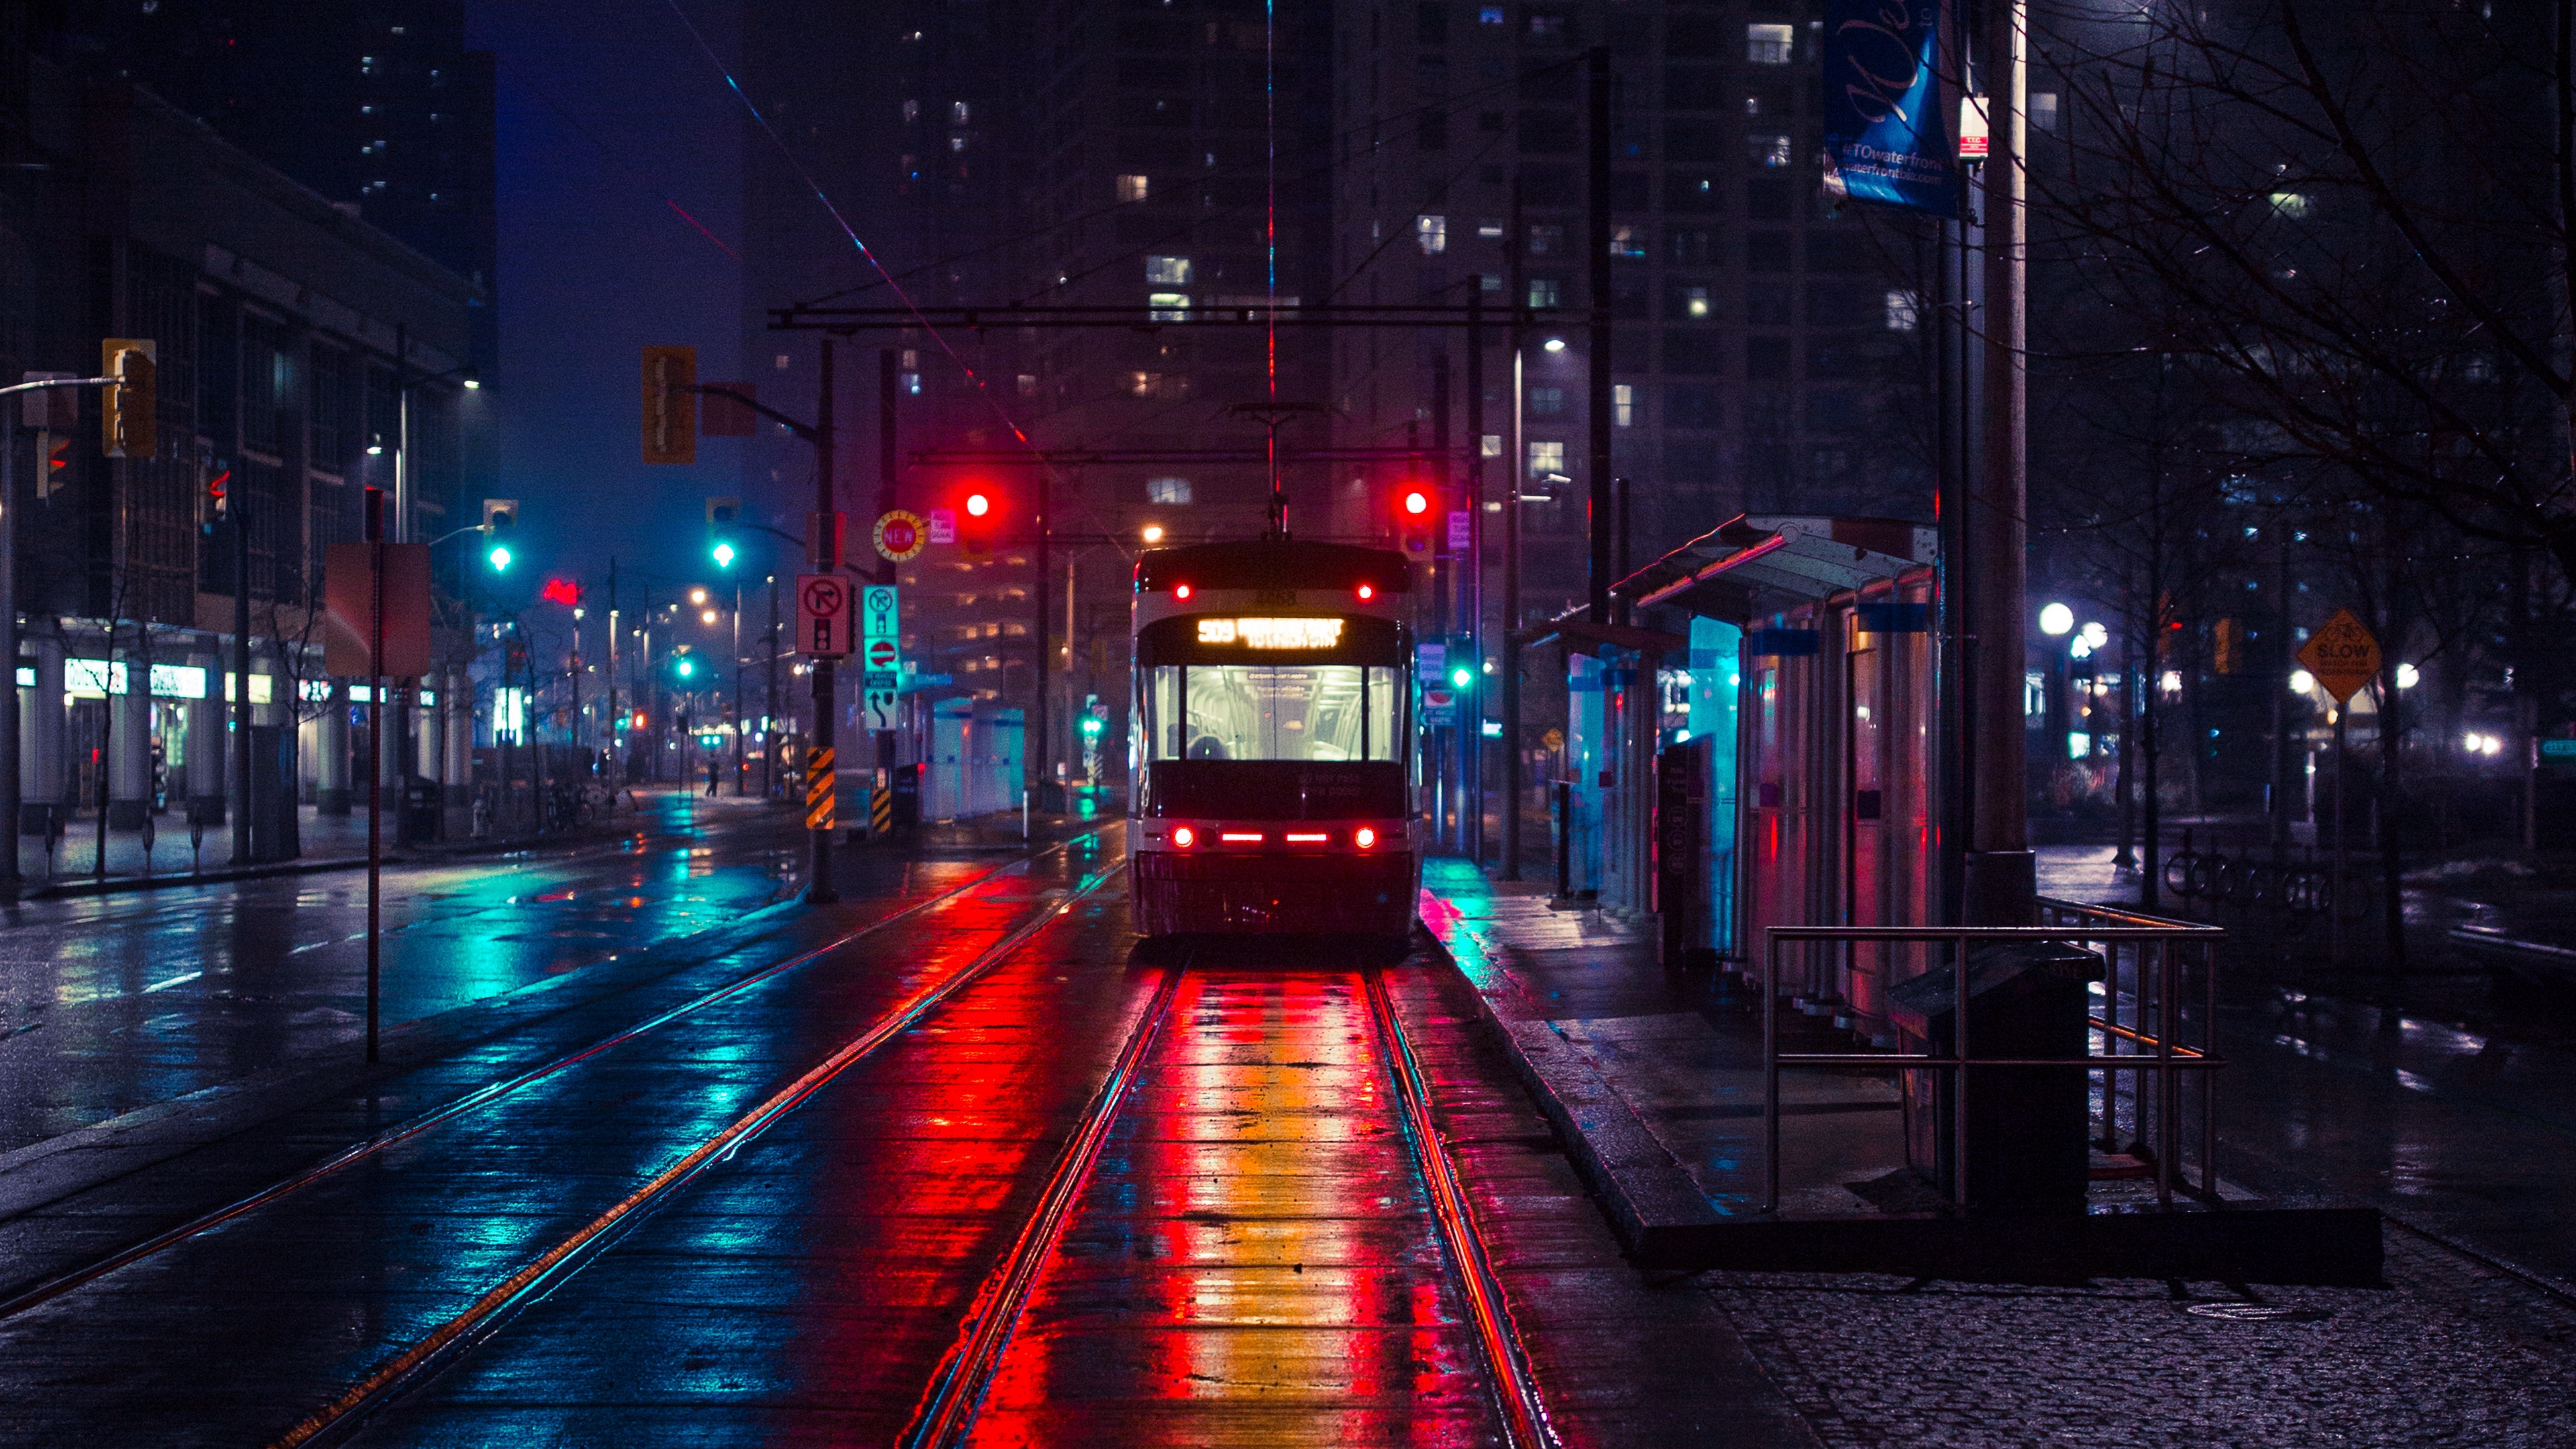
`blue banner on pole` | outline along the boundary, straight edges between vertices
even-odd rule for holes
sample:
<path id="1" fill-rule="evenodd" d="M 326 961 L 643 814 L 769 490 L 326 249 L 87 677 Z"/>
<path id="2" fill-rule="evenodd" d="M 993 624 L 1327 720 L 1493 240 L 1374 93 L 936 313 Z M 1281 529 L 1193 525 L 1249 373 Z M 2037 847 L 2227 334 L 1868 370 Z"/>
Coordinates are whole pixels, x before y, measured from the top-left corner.
<path id="1" fill-rule="evenodd" d="M 1956 215 L 1956 190 L 1949 129 L 1940 104 L 1941 90 L 1937 83 L 1940 0 L 1827 0 L 1825 9 L 1821 162 L 1827 192 L 1946 216 Z"/>

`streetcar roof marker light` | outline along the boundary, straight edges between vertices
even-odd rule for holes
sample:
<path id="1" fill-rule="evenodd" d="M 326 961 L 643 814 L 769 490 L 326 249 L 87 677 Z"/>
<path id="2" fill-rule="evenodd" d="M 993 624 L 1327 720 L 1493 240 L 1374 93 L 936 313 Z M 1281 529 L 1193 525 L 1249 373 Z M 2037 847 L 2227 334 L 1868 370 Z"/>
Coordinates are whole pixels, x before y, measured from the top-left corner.
<path id="1" fill-rule="evenodd" d="M 1373 585 L 1366 583 L 1361 583 L 1357 588 L 1357 597 L 1363 601 L 1371 600 L 1374 596 L 1375 591 Z"/>
<path id="2" fill-rule="evenodd" d="M 1185 601 L 1191 597 L 1193 591 L 1190 585 L 1186 583 L 1175 584 L 1173 593 L 1176 599 Z"/>
<path id="3" fill-rule="evenodd" d="M 1550 337 L 1543 344 L 1543 349 L 1550 353 L 1561 353 L 1566 350 L 1566 341 L 1560 337 Z"/>
<path id="4" fill-rule="evenodd" d="M 2053 637 L 2066 635 L 2075 627 L 2075 620 L 2072 608 L 2062 603 L 2053 602 L 2043 606 L 2039 614 L 2039 625 L 2043 633 Z"/>
<path id="5" fill-rule="evenodd" d="M 1173 845 L 1180 848 L 1190 848 L 1195 842 L 1195 833 L 1189 826 L 1178 826 L 1171 831 L 1170 838 Z"/>
<path id="6" fill-rule="evenodd" d="M 1377 833 L 1372 827 L 1362 826 L 1355 830 L 1353 840 L 1356 847 L 1362 850 L 1371 849 L 1377 842 Z"/>

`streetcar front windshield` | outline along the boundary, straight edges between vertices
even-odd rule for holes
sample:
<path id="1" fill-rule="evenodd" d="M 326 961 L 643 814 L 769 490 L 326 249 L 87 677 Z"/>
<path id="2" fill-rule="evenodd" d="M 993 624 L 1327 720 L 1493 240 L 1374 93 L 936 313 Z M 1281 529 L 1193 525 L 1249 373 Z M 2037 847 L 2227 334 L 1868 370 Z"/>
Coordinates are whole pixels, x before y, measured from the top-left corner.
<path id="1" fill-rule="evenodd" d="M 1404 699 L 1400 668 L 1350 664 L 1202 664 L 1152 666 L 1146 693 L 1146 734 L 1152 759 L 1192 759 L 1320 761 L 1396 760 Z"/>

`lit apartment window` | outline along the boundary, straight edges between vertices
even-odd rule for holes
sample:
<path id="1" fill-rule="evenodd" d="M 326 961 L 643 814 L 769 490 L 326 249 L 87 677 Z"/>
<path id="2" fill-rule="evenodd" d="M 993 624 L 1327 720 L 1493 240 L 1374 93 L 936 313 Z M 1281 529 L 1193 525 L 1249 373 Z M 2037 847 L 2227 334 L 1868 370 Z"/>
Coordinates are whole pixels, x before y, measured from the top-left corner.
<path id="1" fill-rule="evenodd" d="M 1775 23 L 1754 23 L 1747 26 L 1747 61 L 1753 64 L 1787 65 L 1793 61 L 1795 30 L 1794 25 Z"/>
<path id="2" fill-rule="evenodd" d="M 1038 380 L 1034 374 L 1017 374 L 1016 381 L 1018 395 L 1025 397 L 1036 396 Z"/>
<path id="3" fill-rule="evenodd" d="M 1687 316 L 1692 319 L 1706 319 L 1710 314 L 1708 288 L 1704 286 L 1692 286 L 1683 288 L 1684 309 Z"/>
<path id="4" fill-rule="evenodd" d="M 2031 129 L 2052 134 L 2057 131 L 2059 122 L 2059 95 L 2053 92 L 2032 92 L 2028 94 L 2029 116 L 2028 122 Z"/>
<path id="5" fill-rule="evenodd" d="M 967 148 L 968 138 L 961 134 L 954 134 L 949 138 L 952 153 L 961 153 Z"/>
<path id="6" fill-rule="evenodd" d="M 2284 191 L 2270 194 L 2269 201 L 2279 215 L 2288 219 L 2304 218 L 2309 212 L 2311 204 L 2310 199 L 2305 194 Z"/>
<path id="7" fill-rule="evenodd" d="M 1566 444 L 1561 441 L 1532 441 L 1527 444 L 1529 477 L 1540 480 L 1551 474 L 1563 474 L 1566 461 Z"/>
<path id="8" fill-rule="evenodd" d="M 1479 274 L 1480 290 L 1486 293 L 1500 294 L 1504 287 L 1504 277 L 1498 274 Z"/>
<path id="9" fill-rule="evenodd" d="M 1638 259 L 1645 257 L 1644 227 L 1621 225 L 1613 228 L 1610 246 L 1610 255 L 1620 258 Z"/>
<path id="10" fill-rule="evenodd" d="M 1528 392 L 1528 409 L 1531 415 L 1541 417 L 1552 417 L 1564 415 L 1565 410 L 1565 391 L 1559 387 L 1531 387 Z"/>
<path id="11" fill-rule="evenodd" d="M 1767 168 L 1785 168 L 1792 164 L 1792 138 L 1786 135 L 1749 134 L 1745 139 L 1749 164 Z"/>
<path id="12" fill-rule="evenodd" d="M 901 102 L 901 112 L 902 120 L 906 123 L 912 123 L 918 119 L 919 109 L 919 102 L 915 99 L 907 99 Z"/>
<path id="13" fill-rule="evenodd" d="M 1918 329 L 1920 307 L 1918 294 L 1905 290 L 1890 290 L 1885 293 L 1884 302 L 1885 327 L 1890 331 L 1912 332 Z"/>
<path id="14" fill-rule="evenodd" d="M 1528 228 L 1529 252 L 1533 255 L 1560 254 L 1564 248 L 1564 227 L 1560 225 L 1539 225 Z"/>
<path id="15" fill-rule="evenodd" d="M 1635 389 L 1631 384 L 1613 384 L 1613 420 L 1616 427 L 1632 427 L 1635 421 Z"/>
<path id="16" fill-rule="evenodd" d="M 1155 322 L 1186 322 L 1191 301 L 1189 294 L 1183 293 L 1157 291 L 1149 293 L 1149 320 Z"/>
<path id="17" fill-rule="evenodd" d="M 1193 501 L 1191 480 L 1183 477 L 1160 477 L 1147 480 L 1146 489 L 1149 503 L 1168 505 L 1186 505 Z"/>
<path id="18" fill-rule="evenodd" d="M 1191 260 L 1185 256 L 1149 255 L 1145 260 L 1146 274 L 1145 279 L 1150 285 L 1187 286 L 1191 280 Z"/>
<path id="19" fill-rule="evenodd" d="M 1527 306 L 1534 308 L 1553 308 L 1559 306 L 1560 284 L 1556 279 L 1544 278 L 1531 278 L 1528 284 Z"/>
<path id="20" fill-rule="evenodd" d="M 1426 255 L 1437 255 L 1446 251 L 1446 228 L 1445 215 L 1423 214 L 1418 216 L 1416 224 L 1417 242 L 1422 253 Z"/>
<path id="21" fill-rule="evenodd" d="M 917 396 L 922 392 L 921 374 L 917 372 L 900 373 L 900 384 L 905 394 Z"/>
<path id="22" fill-rule="evenodd" d="M 906 348 L 900 351 L 899 361 L 900 367 L 904 370 L 918 370 L 919 366 L 917 349 Z"/>
<path id="23" fill-rule="evenodd" d="M 970 124 L 970 103 L 963 101 L 952 102 L 952 124 L 962 126 Z"/>
<path id="24" fill-rule="evenodd" d="M 1477 234 L 1480 240 L 1491 241 L 1501 241 L 1505 232 L 1504 222 L 1498 218 L 1480 218 L 1477 227 Z"/>
<path id="25" fill-rule="evenodd" d="M 1497 6 L 1485 6 L 1480 8 L 1478 18 L 1479 23 L 1484 25 L 1501 26 L 1507 23 L 1504 7 Z"/>
<path id="26" fill-rule="evenodd" d="M 1116 177 L 1116 198 L 1121 203 L 1134 203 L 1146 200 L 1150 189 L 1148 176 L 1140 174 L 1122 174 Z"/>
<path id="27" fill-rule="evenodd" d="M 1485 434 L 1480 436 L 1479 447 L 1479 456 L 1487 458 L 1497 458 L 1503 455 L 1503 436 L 1498 434 Z"/>

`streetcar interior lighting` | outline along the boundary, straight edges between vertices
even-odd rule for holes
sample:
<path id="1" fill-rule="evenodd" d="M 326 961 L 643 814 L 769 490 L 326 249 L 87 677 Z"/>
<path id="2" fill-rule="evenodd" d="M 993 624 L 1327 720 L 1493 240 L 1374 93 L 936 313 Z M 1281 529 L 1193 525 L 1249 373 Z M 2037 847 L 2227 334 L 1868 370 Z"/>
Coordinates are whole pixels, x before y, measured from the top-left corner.
<path id="1" fill-rule="evenodd" d="M 1220 843 L 1243 843 L 1256 844 L 1263 843 L 1265 839 L 1264 834 L 1257 832 L 1220 832 Z"/>
<path id="2" fill-rule="evenodd" d="M 1353 837 L 1354 844 L 1358 849 L 1365 850 L 1373 848 L 1377 841 L 1377 833 L 1372 827 L 1362 826 L 1355 830 Z"/>
<path id="3" fill-rule="evenodd" d="M 1174 586 L 1174 597 L 1178 600 L 1186 601 L 1192 594 L 1192 589 L 1190 585 L 1185 583 Z"/>
<path id="4" fill-rule="evenodd" d="M 1239 644 L 1258 649 L 1329 649 L 1338 645 L 1344 621 L 1338 618 L 1207 618 L 1199 619 L 1198 642 L 1202 644 Z"/>
<path id="5" fill-rule="evenodd" d="M 1362 583 L 1357 588 L 1357 597 L 1363 602 L 1371 600 L 1374 596 L 1374 589 L 1372 584 Z"/>
<path id="6" fill-rule="evenodd" d="M 1186 849 L 1195 844 L 1195 833 L 1189 826 L 1178 826 L 1173 829 L 1170 836 L 1172 844 L 1176 847 Z"/>
<path id="7" fill-rule="evenodd" d="M 1296 844 L 1317 844 L 1326 843 L 1330 837 L 1324 833 L 1309 833 L 1291 832 L 1284 835 L 1285 842 Z"/>

